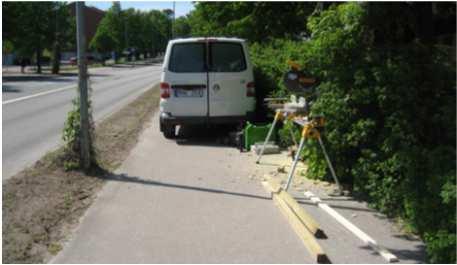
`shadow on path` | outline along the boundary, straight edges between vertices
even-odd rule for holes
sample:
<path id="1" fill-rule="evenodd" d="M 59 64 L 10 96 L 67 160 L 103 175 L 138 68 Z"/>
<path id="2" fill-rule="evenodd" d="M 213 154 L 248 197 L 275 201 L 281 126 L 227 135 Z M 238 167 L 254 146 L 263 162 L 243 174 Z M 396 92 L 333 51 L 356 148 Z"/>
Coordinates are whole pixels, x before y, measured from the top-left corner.
<path id="1" fill-rule="evenodd" d="M 206 188 L 194 186 L 185 185 L 169 183 L 143 179 L 139 177 L 135 177 L 129 176 L 125 174 L 112 174 L 104 177 L 105 180 L 140 184 L 147 185 L 164 187 L 169 188 L 181 189 L 212 193 L 229 195 L 236 196 L 246 197 L 255 199 L 270 200 L 272 199 L 269 197 L 255 195 L 243 193 L 229 191 L 216 189 Z"/>
<path id="2" fill-rule="evenodd" d="M 426 263 L 427 261 L 426 254 L 426 250 L 424 245 L 417 245 L 414 250 L 401 249 L 387 248 L 387 249 L 399 259 L 399 260 L 401 264 L 402 260 L 407 260 L 414 261 L 418 263 Z M 379 256 L 380 255 L 369 246 L 361 246 L 360 248 L 370 251 L 370 254 L 375 256 Z"/>
<path id="3" fill-rule="evenodd" d="M 2 92 L 5 93 L 18 93 L 22 91 L 22 90 L 15 88 L 12 87 L 8 85 L 2 84 Z"/>
<path id="4" fill-rule="evenodd" d="M 181 126 L 178 131 L 178 134 L 176 138 L 176 143 L 179 145 L 206 146 L 211 147 L 238 147 L 238 145 L 233 137 L 230 136 L 230 133 L 236 131 L 236 126 L 224 125 L 213 125 L 209 126 L 201 125 L 195 125 L 191 126 Z"/>

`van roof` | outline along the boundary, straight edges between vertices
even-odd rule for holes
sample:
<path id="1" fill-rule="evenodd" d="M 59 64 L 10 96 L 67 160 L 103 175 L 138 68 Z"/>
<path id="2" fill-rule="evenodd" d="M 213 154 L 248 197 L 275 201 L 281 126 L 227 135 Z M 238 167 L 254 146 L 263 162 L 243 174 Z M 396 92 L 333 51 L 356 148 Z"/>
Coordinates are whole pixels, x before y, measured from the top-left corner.
<path id="1" fill-rule="evenodd" d="M 196 37 L 192 38 L 181 38 L 170 40 L 171 45 L 172 44 L 177 43 L 189 42 L 193 42 L 204 41 L 205 39 L 209 39 L 217 41 L 236 42 L 245 42 L 245 40 L 244 39 L 236 38 L 218 37 Z"/>

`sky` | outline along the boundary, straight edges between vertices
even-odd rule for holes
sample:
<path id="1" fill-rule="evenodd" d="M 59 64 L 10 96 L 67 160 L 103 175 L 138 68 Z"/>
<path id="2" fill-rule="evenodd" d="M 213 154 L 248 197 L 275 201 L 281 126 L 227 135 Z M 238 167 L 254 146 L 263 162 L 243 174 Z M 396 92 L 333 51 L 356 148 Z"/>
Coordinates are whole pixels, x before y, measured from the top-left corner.
<path id="1" fill-rule="evenodd" d="M 173 9 L 173 1 L 120 1 L 122 10 L 123 9 L 133 8 L 147 11 L 146 10 L 156 9 L 160 10 L 167 9 Z M 175 5 L 176 17 L 184 16 L 194 9 L 193 4 L 189 1 L 175 1 Z M 106 10 L 110 8 L 113 2 L 110 1 L 86 1 L 86 6 L 93 6 L 98 8 L 102 10 Z"/>

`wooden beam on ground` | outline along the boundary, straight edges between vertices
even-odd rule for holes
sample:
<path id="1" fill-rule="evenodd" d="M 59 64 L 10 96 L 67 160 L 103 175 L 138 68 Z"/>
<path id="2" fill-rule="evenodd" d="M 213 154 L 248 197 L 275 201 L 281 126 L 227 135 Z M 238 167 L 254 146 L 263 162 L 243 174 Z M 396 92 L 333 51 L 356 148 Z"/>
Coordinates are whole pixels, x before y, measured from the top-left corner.
<path id="1" fill-rule="evenodd" d="M 318 224 L 298 203 L 291 195 L 282 189 L 280 184 L 278 181 L 271 179 L 267 180 L 266 188 L 272 192 L 273 196 L 275 195 L 280 197 L 291 209 L 294 213 L 311 233 L 318 238 L 326 238 L 325 234 Z"/>
<path id="2" fill-rule="evenodd" d="M 290 194 L 283 190 L 277 195 L 281 198 L 281 199 L 287 203 L 287 204 L 299 218 L 306 227 L 312 234 L 318 238 L 326 238 L 325 234 L 319 225 L 315 219 L 310 216 L 298 203 Z"/>
<path id="3" fill-rule="evenodd" d="M 283 214 L 291 225 L 294 230 L 302 241 L 315 262 L 320 263 L 331 263 L 329 259 L 316 240 L 314 235 L 308 228 L 302 220 L 288 203 L 283 199 L 285 195 L 280 195 L 286 193 L 280 186 L 280 184 L 275 181 L 263 181 L 262 184 L 269 193 L 271 193 L 273 200 Z"/>
<path id="4" fill-rule="evenodd" d="M 316 240 L 314 236 L 304 225 L 297 216 L 287 204 L 286 202 L 282 200 L 279 196 L 273 194 L 273 200 L 278 206 L 278 207 L 287 219 L 291 225 L 294 230 L 300 238 L 315 262 L 320 263 L 331 263 L 329 259 Z"/>
<path id="5" fill-rule="evenodd" d="M 384 259 L 390 263 L 393 262 L 397 262 L 398 258 L 383 247 L 381 246 L 373 239 L 345 218 L 327 204 L 323 203 L 319 198 L 309 191 L 308 191 L 303 194 L 319 207 L 327 213 L 343 226 L 355 235 L 366 244 L 371 247 L 383 257 Z"/>

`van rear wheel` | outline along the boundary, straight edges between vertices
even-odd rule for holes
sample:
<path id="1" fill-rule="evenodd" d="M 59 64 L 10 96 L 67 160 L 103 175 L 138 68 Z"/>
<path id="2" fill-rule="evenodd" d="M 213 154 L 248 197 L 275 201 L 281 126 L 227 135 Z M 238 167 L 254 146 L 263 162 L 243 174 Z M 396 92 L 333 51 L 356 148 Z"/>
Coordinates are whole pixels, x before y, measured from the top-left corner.
<path id="1" fill-rule="evenodd" d="M 163 125 L 163 131 L 162 131 L 165 138 L 170 139 L 174 138 L 175 136 L 176 131 L 175 129 L 175 125 Z"/>

